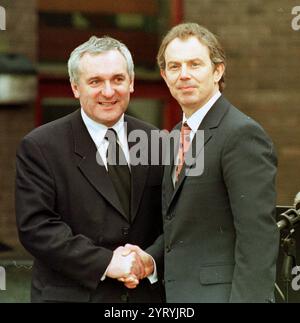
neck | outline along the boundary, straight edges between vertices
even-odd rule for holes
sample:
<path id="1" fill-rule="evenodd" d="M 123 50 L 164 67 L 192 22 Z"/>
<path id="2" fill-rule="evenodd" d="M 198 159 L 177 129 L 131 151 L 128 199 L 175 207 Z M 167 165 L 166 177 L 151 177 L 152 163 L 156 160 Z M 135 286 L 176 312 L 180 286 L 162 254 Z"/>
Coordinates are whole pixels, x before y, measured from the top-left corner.
<path id="1" fill-rule="evenodd" d="M 206 98 L 204 102 L 200 102 L 196 105 L 190 106 L 181 106 L 182 109 L 186 117 L 189 118 L 195 113 L 206 105 L 216 94 L 219 90 L 218 86 L 217 88 L 215 88 L 213 92 L 210 96 Z"/>

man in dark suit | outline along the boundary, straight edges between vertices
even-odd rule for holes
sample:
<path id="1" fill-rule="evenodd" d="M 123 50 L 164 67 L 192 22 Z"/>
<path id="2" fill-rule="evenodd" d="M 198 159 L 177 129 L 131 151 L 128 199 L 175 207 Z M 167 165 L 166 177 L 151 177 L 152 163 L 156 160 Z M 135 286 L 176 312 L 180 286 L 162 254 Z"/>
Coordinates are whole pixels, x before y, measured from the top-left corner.
<path id="1" fill-rule="evenodd" d="M 162 295 L 156 272 L 151 276 L 154 264 L 151 258 L 141 258 L 134 252 L 127 251 L 123 246 L 127 243 L 137 244 L 144 248 L 149 247 L 162 232 L 161 209 L 161 194 L 162 166 L 132 164 L 131 148 L 135 144 L 127 139 L 130 133 L 137 130 L 142 131 L 149 139 L 141 149 L 149 150 L 150 134 L 154 127 L 125 114 L 133 88 L 134 77 L 132 57 L 126 46 L 118 41 L 109 37 L 99 38 L 93 37 L 72 52 L 68 64 L 71 84 L 75 97 L 80 100 L 81 109 L 63 118 L 45 125 L 34 130 L 24 138 L 17 153 L 16 200 L 16 214 L 20 240 L 24 246 L 35 258 L 32 275 L 32 302 L 162 302 Z M 123 159 L 124 163 L 114 163 L 114 158 Z M 138 279 L 142 280 L 135 289 L 136 284 L 132 285 Z"/>
<path id="2" fill-rule="evenodd" d="M 274 302 L 275 273 L 279 242 L 279 234 L 275 219 L 276 196 L 275 192 L 276 160 L 273 144 L 260 125 L 234 107 L 221 93 L 224 87 L 225 55 L 223 49 L 214 35 L 206 29 L 194 23 L 177 25 L 163 39 L 158 55 L 158 62 L 162 75 L 171 93 L 181 106 L 183 111 L 183 121 L 174 128 L 181 132 L 180 146 L 176 150 L 175 159 L 171 165 L 165 167 L 163 186 L 163 209 L 164 233 L 148 251 L 158 263 L 164 258 L 165 264 L 165 285 L 167 302 Z M 202 141 L 196 142 L 204 132 L 203 149 L 198 149 L 195 158 L 189 157 L 189 163 L 184 163 Z M 196 164 L 199 158 L 198 174 L 191 161 Z M 137 252 L 142 253 L 138 247 L 128 246 Z M 201 158 L 205 161 L 201 170 Z"/>

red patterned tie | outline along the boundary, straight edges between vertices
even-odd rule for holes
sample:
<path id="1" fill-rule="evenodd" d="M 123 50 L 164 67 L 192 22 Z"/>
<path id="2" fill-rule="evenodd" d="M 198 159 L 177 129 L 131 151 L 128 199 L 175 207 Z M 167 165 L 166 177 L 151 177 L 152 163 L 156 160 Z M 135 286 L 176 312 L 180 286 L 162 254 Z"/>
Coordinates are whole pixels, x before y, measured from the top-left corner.
<path id="1" fill-rule="evenodd" d="M 178 181 L 180 173 L 183 167 L 185 160 L 185 155 L 187 152 L 189 148 L 191 143 L 190 136 L 191 129 L 185 121 L 181 128 L 180 139 L 178 157 L 178 164 L 176 167 L 176 182 Z"/>

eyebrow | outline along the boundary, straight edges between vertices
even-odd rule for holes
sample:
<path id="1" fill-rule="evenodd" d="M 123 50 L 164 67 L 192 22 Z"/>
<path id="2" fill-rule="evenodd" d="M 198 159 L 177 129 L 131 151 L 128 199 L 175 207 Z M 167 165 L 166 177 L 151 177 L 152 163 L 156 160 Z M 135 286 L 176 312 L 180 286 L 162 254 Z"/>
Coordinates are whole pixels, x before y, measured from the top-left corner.
<path id="1" fill-rule="evenodd" d="M 118 77 L 125 77 L 126 79 L 126 74 L 124 73 L 116 73 L 118 74 L 113 74 L 112 77 L 112 79 Z M 96 75 L 90 77 L 86 80 L 90 81 L 96 79 L 103 79 L 103 77 Z"/>
<path id="2" fill-rule="evenodd" d="M 126 74 L 124 73 L 119 73 L 112 76 L 115 77 L 125 77 L 126 79 Z"/>
<path id="3" fill-rule="evenodd" d="M 191 58 L 193 59 L 189 59 L 183 62 L 185 62 L 200 61 L 201 63 L 205 62 L 200 58 Z M 178 60 L 172 60 L 168 62 L 167 65 L 172 64 L 177 64 L 182 62 Z"/>

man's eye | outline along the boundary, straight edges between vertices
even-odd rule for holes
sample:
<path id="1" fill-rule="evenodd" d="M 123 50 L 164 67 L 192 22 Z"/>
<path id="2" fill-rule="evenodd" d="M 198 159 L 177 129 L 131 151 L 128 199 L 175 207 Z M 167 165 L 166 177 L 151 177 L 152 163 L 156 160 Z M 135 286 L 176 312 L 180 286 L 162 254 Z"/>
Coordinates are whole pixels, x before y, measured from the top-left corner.
<path id="1" fill-rule="evenodd" d="M 115 79 L 116 83 L 121 83 L 125 80 L 124 79 L 123 77 L 119 77 Z"/>
<path id="2" fill-rule="evenodd" d="M 196 68 L 200 66 L 200 63 L 196 62 L 195 62 L 191 64 L 192 68 Z"/>
<path id="3" fill-rule="evenodd" d="M 92 85 L 96 85 L 100 82 L 97 80 L 93 80 L 89 83 Z"/>
<path id="4" fill-rule="evenodd" d="M 169 65 L 169 69 L 171 70 L 175 70 L 179 69 L 179 65 L 175 64 L 171 64 L 173 65 Z"/>

